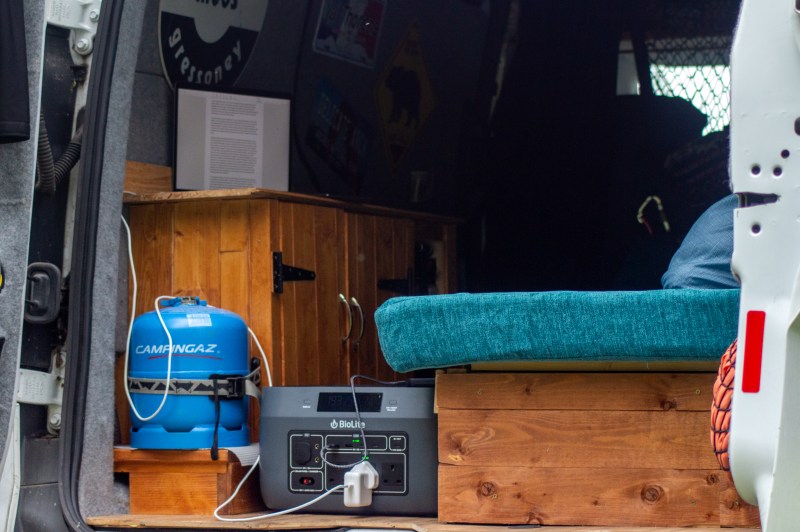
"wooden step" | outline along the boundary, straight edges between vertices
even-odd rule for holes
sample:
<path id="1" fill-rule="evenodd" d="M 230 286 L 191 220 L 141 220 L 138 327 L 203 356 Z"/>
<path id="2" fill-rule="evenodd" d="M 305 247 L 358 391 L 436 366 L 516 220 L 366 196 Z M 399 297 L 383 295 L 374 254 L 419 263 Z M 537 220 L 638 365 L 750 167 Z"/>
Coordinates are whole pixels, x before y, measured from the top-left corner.
<path id="1" fill-rule="evenodd" d="M 225 449 L 219 449 L 219 460 L 211 460 L 210 450 L 148 450 L 117 447 L 114 451 L 114 471 L 129 473 L 130 501 L 131 514 L 198 515 L 213 515 L 214 510 L 231 495 L 249 468 L 241 465 L 234 454 Z M 232 503 L 220 511 L 220 515 L 228 515 L 262 511 L 265 507 L 261 498 L 257 472 L 253 473 Z"/>

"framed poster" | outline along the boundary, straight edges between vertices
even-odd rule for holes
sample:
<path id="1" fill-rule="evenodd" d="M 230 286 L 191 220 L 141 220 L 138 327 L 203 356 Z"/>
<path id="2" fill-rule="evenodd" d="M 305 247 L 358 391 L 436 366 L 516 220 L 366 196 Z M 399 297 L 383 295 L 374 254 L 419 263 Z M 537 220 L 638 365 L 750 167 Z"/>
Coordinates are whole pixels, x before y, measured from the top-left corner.
<path id="1" fill-rule="evenodd" d="M 374 67 L 382 22 L 386 8 L 386 0 L 325 0 L 321 9 L 313 44 L 313 51 L 368 68 Z"/>
<path id="2" fill-rule="evenodd" d="M 176 111 L 174 149 L 175 190 L 200 190 L 242 188 L 264 188 L 283 191 L 288 191 L 289 171 L 290 118 L 290 102 L 289 98 L 242 91 L 205 89 L 177 85 L 176 90 Z"/>

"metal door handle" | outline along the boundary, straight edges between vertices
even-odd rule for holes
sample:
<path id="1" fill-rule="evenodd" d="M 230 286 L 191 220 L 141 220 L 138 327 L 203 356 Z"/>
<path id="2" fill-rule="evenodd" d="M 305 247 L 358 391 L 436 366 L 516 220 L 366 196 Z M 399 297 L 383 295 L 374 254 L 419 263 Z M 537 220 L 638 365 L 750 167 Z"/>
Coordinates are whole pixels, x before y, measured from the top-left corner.
<path id="1" fill-rule="evenodd" d="M 343 336 L 339 338 L 343 343 L 347 341 L 352 331 L 353 323 L 353 318 L 352 309 L 347 299 L 344 295 L 340 293 L 339 298 L 340 302 L 344 304 L 347 310 L 348 325 L 347 326 L 347 333 Z"/>
<path id="2" fill-rule="evenodd" d="M 351 297 L 350 302 L 351 300 L 351 305 L 357 309 L 360 317 L 360 329 L 359 334 L 356 341 L 360 342 L 365 332 L 365 318 L 364 313 L 362 308 L 358 302 L 355 297 Z"/>

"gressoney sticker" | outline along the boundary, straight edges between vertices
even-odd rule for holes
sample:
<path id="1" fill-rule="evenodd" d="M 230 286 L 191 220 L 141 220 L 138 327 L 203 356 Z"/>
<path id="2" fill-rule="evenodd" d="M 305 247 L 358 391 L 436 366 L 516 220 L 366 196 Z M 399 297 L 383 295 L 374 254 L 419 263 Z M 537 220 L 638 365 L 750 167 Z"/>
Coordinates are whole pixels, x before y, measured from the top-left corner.
<path id="1" fill-rule="evenodd" d="M 159 46 L 164 73 L 171 87 L 180 82 L 200 86 L 230 87 L 238 79 L 252 53 L 267 10 L 268 0 L 161 0 L 159 7 Z"/>

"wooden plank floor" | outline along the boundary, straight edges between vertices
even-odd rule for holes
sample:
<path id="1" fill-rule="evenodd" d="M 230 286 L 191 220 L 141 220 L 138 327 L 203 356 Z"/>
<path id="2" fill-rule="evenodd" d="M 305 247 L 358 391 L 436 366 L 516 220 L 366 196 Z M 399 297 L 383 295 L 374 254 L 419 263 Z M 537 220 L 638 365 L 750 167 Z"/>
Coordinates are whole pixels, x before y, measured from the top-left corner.
<path id="1" fill-rule="evenodd" d="M 93 517 L 87 520 L 89 525 L 100 528 L 106 527 L 113 530 L 159 528 L 190 529 L 240 530 L 275 530 L 357 528 L 379 528 L 409 530 L 417 532 L 490 532 L 519 531 L 522 526 L 508 526 L 467 525 L 440 523 L 434 518 L 328 515 L 317 515 L 300 514 L 283 516 L 255 521 L 234 523 L 218 521 L 211 516 L 198 516 L 116 515 Z M 605 527 L 535 526 L 536 531 L 569 532 L 750 532 L 759 529 L 743 528 L 717 528 L 703 527 L 695 528 L 659 527 Z"/>

